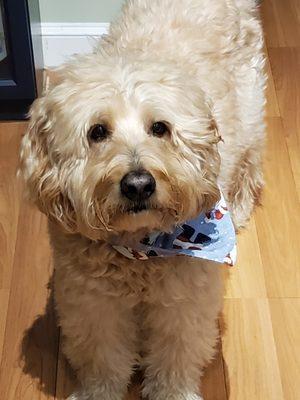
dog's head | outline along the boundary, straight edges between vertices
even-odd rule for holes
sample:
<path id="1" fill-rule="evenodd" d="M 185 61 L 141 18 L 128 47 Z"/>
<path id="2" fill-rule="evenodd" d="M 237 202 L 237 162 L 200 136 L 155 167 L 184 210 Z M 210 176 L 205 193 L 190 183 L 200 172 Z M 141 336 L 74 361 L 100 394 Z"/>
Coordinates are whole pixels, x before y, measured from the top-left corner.
<path id="1" fill-rule="evenodd" d="M 59 77 L 54 87 L 33 105 L 30 113 L 31 117 L 29 128 L 22 142 L 20 171 L 26 183 L 31 198 L 48 217 L 72 232 L 80 232 L 92 238 L 104 238 L 108 231 L 114 233 L 159 230 L 168 231 L 172 226 L 192 218 L 202 211 L 209 209 L 220 198 L 216 180 L 219 168 L 219 158 L 216 146 L 217 138 L 208 106 L 205 101 L 203 94 L 189 78 L 169 65 L 143 65 L 138 63 L 125 66 L 117 62 L 104 65 L 99 56 L 94 55 L 81 58 L 58 71 Z"/>

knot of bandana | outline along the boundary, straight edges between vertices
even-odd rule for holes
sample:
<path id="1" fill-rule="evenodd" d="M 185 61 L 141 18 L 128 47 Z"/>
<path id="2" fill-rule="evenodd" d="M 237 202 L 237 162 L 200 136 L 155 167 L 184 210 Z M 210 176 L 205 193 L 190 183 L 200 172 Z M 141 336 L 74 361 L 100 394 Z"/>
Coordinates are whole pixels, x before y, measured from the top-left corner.
<path id="1" fill-rule="evenodd" d="M 188 221 L 180 226 L 176 227 L 172 233 L 154 232 L 142 240 L 134 249 L 126 246 L 113 245 L 112 247 L 121 254 L 129 259 L 146 260 L 150 258 L 157 257 L 186 256 L 205 259 L 220 263 L 225 263 L 231 266 L 235 264 L 236 258 L 236 236 L 233 224 L 223 196 L 213 209 L 206 213 L 202 213 L 194 219 Z"/>

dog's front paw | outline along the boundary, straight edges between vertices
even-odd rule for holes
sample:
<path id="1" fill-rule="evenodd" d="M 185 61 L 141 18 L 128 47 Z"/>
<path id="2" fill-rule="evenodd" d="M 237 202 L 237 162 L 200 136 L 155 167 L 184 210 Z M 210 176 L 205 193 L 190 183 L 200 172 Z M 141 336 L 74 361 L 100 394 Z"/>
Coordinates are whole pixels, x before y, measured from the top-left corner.
<path id="1" fill-rule="evenodd" d="M 157 393 L 158 392 L 152 393 L 150 393 L 146 396 L 142 398 L 145 400 L 203 400 L 203 398 L 199 395 L 195 393 L 168 393 L 164 391 L 165 392 Z"/>
<path id="2" fill-rule="evenodd" d="M 124 392 L 108 390 L 105 387 L 101 386 L 102 387 L 98 387 L 91 389 L 87 389 L 78 391 L 74 393 L 67 398 L 67 400 L 123 400 L 124 396 Z"/>
<path id="3" fill-rule="evenodd" d="M 67 398 L 67 400 L 94 400 L 94 397 L 90 394 L 89 396 L 86 392 L 80 391 L 74 393 Z"/>
<path id="4" fill-rule="evenodd" d="M 74 393 L 67 398 L 67 400 L 84 400 L 86 399 L 79 394 L 81 393 L 76 392 L 78 393 Z"/>
<path id="5" fill-rule="evenodd" d="M 196 394 L 191 394 L 185 399 L 188 400 L 202 400 L 204 399 L 200 396 Z"/>

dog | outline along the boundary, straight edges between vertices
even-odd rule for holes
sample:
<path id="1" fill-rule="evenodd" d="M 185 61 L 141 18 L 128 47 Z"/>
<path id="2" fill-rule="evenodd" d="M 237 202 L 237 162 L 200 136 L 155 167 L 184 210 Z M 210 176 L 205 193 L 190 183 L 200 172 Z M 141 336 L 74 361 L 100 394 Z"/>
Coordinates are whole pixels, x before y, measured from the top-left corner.
<path id="1" fill-rule="evenodd" d="M 258 200 L 263 185 L 262 158 L 264 143 L 264 94 L 265 82 L 262 32 L 254 0 L 130 0 L 125 4 L 121 15 L 111 26 L 108 34 L 102 38 L 93 54 L 77 56 L 57 69 L 55 83 L 31 108 L 29 127 L 22 141 L 20 155 L 20 172 L 30 198 L 48 218 L 55 270 L 55 302 L 64 340 L 64 352 L 77 374 L 81 387 L 69 398 L 73 400 L 122 400 L 135 368 L 144 370 L 142 397 L 151 400 L 201 400 L 200 377 L 205 365 L 213 358 L 218 337 L 217 319 L 222 307 L 222 283 L 219 267 L 215 262 L 183 255 L 179 257 L 126 257 L 113 246 L 122 246 L 133 249 L 154 231 L 169 234 L 204 212 L 210 220 L 210 211 L 219 200 L 222 192 L 236 230 L 244 226 Z M 209 239 L 202 240 L 192 248 L 201 250 Z M 179 240 L 184 248 L 187 238 Z"/>

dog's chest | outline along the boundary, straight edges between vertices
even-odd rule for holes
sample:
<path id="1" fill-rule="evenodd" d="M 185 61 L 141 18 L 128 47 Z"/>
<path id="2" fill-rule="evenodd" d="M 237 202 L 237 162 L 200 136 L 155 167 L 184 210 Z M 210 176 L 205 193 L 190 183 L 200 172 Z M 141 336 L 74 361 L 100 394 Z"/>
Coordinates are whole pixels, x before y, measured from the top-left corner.
<path id="1" fill-rule="evenodd" d="M 99 291 L 99 295 L 105 295 L 132 298 L 133 303 L 137 304 L 143 302 L 151 302 L 151 299 L 160 297 L 159 293 L 164 292 L 169 282 L 182 278 L 179 276 L 184 270 L 188 273 L 187 265 L 190 261 L 188 257 L 179 257 L 165 258 L 150 260 L 131 260 L 117 253 L 115 256 L 106 261 L 102 258 L 96 261 L 95 258 L 91 264 L 91 259 L 81 259 L 81 265 L 80 269 L 95 288 L 97 287 Z M 178 275 L 178 270 L 181 271 Z"/>
<path id="2" fill-rule="evenodd" d="M 120 295 L 135 297 L 137 302 L 146 301 L 153 296 L 153 291 L 156 291 L 160 285 L 162 285 L 170 271 L 170 267 L 172 263 L 164 260 L 163 262 L 155 260 L 156 261 L 146 260 L 148 261 L 129 260 L 125 259 L 121 256 L 118 263 L 110 264 L 106 274 L 103 277 L 107 282 L 110 287 Z"/>
<path id="3" fill-rule="evenodd" d="M 75 241 L 72 243 L 69 242 L 61 248 L 55 247 L 55 261 L 57 272 L 57 278 L 67 282 L 73 281 L 73 285 L 78 284 L 85 292 L 89 290 L 93 291 L 97 296 L 128 297 L 132 299 L 133 304 L 137 304 L 141 302 L 152 302 L 152 299 L 158 299 L 163 294 L 169 291 L 174 292 L 174 288 L 183 289 L 182 287 L 186 282 L 188 276 L 195 277 L 195 271 L 201 271 L 201 267 L 193 268 L 195 260 L 189 257 L 172 257 L 162 258 L 156 257 L 152 259 L 144 260 L 132 260 L 125 257 L 106 244 L 100 245 L 96 243 L 91 244 L 83 243 L 84 245 L 80 246 L 81 242 Z"/>

